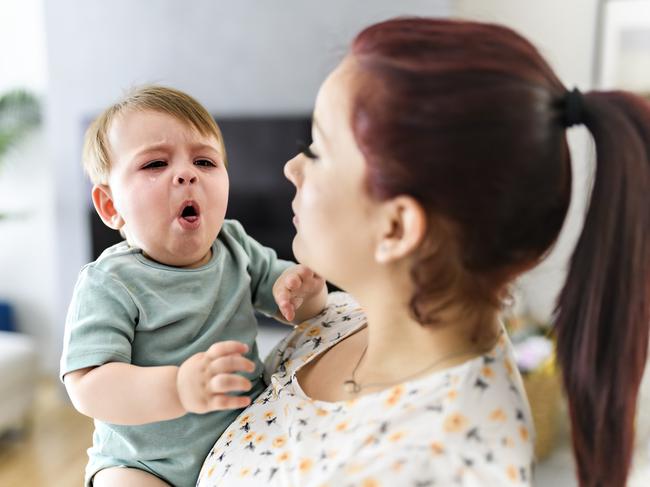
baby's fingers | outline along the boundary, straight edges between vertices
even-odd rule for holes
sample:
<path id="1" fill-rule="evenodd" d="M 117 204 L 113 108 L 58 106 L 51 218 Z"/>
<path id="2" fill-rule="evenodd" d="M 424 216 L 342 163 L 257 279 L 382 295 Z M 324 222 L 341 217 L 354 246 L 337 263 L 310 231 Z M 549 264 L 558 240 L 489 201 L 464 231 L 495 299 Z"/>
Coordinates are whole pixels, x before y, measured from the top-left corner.
<path id="1" fill-rule="evenodd" d="M 213 394 L 221 394 L 236 391 L 247 391 L 251 389 L 252 385 L 249 380 L 239 375 L 233 374 L 220 374 L 213 377 L 208 384 L 208 391 Z"/>
<path id="2" fill-rule="evenodd" d="M 222 356 L 212 360 L 208 368 L 209 373 L 214 376 L 221 374 L 235 372 L 253 372 L 255 369 L 255 363 L 248 359 L 238 354 L 231 354 L 233 355 Z"/>
<path id="3" fill-rule="evenodd" d="M 213 411 L 215 410 L 238 409 L 246 407 L 251 404 L 251 398 L 246 396 L 232 396 L 217 394 L 208 399 L 208 408 Z"/>
<path id="4" fill-rule="evenodd" d="M 211 346 L 209 348 L 205 353 L 211 358 L 215 358 L 232 354 L 242 354 L 247 352 L 249 347 L 245 344 L 234 340 L 224 341 L 215 343 Z"/>

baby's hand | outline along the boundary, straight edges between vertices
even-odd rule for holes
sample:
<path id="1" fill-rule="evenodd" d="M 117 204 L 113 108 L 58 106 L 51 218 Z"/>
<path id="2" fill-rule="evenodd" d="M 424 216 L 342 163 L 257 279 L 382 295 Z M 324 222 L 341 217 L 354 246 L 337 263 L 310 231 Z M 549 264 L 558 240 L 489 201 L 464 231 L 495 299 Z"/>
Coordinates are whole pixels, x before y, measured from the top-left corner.
<path id="1" fill-rule="evenodd" d="M 182 363 L 179 369 L 177 377 L 177 390 L 180 401 L 185 411 L 200 414 L 218 410 L 233 409 L 245 407 L 250 404 L 250 398 L 245 396 L 232 396 L 225 394 L 234 391 L 247 391 L 253 386 L 248 379 L 233 373 L 238 371 L 253 372 L 256 364 L 241 355 L 248 351 L 248 345 L 235 341 L 225 341 L 215 343 L 205 352 L 195 354 Z"/>
<path id="2" fill-rule="evenodd" d="M 304 265 L 298 264 L 284 271 L 276 281 L 273 287 L 273 295 L 276 302 L 281 313 L 287 321 L 291 322 L 296 316 L 296 310 L 300 308 L 305 302 L 315 298 L 321 298 L 326 293 L 325 280 L 310 269 Z M 323 299 L 323 305 L 320 306 L 321 310 L 324 303 Z"/>

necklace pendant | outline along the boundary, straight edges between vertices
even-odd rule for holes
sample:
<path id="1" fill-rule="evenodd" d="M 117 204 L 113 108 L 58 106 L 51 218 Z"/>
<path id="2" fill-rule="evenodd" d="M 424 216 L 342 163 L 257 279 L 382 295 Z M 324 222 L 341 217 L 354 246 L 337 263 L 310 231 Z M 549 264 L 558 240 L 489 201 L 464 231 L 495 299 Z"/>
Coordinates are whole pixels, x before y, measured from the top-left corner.
<path id="1" fill-rule="evenodd" d="M 360 392 L 361 391 L 361 387 L 355 380 L 349 379 L 351 380 L 346 380 L 343 384 L 343 388 L 347 393 L 352 394 L 356 394 Z"/>

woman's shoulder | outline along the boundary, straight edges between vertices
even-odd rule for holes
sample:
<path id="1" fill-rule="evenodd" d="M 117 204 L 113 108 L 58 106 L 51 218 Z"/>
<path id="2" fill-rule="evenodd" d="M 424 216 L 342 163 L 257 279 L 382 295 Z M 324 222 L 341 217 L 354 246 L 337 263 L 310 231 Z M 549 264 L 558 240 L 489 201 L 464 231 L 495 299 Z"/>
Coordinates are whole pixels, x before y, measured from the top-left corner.
<path id="1" fill-rule="evenodd" d="M 342 292 L 329 293 L 326 307 L 318 315 L 295 326 L 293 331 L 278 344 L 269 354 L 265 362 L 265 368 L 267 376 L 279 370 L 283 370 L 289 366 L 296 366 L 306 362 L 314 355 L 322 351 L 365 324 L 366 320 L 365 314 L 358 303 L 349 294 Z"/>

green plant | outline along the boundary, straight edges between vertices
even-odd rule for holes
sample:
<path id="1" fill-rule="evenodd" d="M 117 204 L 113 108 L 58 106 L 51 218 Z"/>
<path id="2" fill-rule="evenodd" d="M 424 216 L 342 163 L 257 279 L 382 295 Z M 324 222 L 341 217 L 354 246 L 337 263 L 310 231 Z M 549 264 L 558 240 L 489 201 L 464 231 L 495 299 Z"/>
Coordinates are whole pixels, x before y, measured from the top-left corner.
<path id="1" fill-rule="evenodd" d="M 0 95 L 0 168 L 2 168 L 4 157 L 11 147 L 15 145 L 23 136 L 40 123 L 41 115 L 40 104 L 36 96 L 25 90 L 21 89 L 15 89 Z"/>

